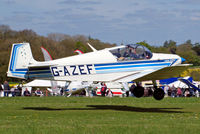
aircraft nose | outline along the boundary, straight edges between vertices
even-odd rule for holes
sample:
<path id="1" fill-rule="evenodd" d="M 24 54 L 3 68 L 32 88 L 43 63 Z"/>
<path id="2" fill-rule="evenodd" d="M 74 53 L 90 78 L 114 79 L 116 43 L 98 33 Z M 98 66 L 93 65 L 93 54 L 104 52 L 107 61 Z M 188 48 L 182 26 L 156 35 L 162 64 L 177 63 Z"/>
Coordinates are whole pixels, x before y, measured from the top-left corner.
<path id="1" fill-rule="evenodd" d="M 181 57 L 181 63 L 182 63 L 187 60 L 185 60 L 185 59 Z"/>

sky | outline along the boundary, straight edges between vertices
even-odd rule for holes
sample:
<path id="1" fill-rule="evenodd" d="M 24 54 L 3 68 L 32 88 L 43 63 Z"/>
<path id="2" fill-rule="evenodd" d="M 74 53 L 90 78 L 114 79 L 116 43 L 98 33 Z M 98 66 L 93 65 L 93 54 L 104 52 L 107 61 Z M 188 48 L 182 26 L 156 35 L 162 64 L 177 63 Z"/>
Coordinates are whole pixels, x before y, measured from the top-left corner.
<path id="1" fill-rule="evenodd" d="M 61 33 L 73 36 L 74 35 L 80 35 L 91 36 L 92 38 L 96 38 L 104 42 L 121 44 L 136 43 L 144 40 L 152 46 L 160 46 L 167 40 L 173 40 L 177 42 L 177 44 L 183 43 L 189 39 L 192 40 L 192 43 L 200 42 L 200 1 L 198 0 L 166 0 L 168 1 L 160 0 L 0 0 L 0 25 L 4 24 L 10 26 L 11 29 L 16 30 L 31 29 L 40 35 L 46 36 L 51 33 Z"/>

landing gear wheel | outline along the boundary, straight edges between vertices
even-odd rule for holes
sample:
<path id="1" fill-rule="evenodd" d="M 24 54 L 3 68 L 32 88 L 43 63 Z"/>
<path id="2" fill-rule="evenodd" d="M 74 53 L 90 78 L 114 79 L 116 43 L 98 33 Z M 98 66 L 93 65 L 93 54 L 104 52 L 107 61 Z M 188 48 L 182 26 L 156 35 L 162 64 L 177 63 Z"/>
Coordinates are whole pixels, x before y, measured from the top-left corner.
<path id="1" fill-rule="evenodd" d="M 153 97 L 157 100 L 162 100 L 163 99 L 165 94 L 163 90 L 160 88 L 156 89 L 155 88 L 153 95 Z"/>
<path id="2" fill-rule="evenodd" d="M 139 86 L 137 87 L 135 87 L 133 91 L 134 96 L 138 97 L 139 98 L 143 96 L 144 94 L 144 88 Z"/>

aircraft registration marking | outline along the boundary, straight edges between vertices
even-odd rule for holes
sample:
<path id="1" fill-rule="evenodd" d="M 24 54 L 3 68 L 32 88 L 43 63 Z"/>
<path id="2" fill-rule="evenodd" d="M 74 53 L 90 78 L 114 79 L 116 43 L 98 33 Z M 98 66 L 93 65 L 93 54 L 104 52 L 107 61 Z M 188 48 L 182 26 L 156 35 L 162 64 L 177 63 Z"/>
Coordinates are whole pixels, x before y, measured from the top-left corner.
<path id="1" fill-rule="evenodd" d="M 54 66 L 50 67 L 51 69 L 51 73 L 52 71 L 53 76 L 71 76 L 80 75 L 84 75 L 95 74 L 95 70 L 94 65 L 90 64 L 85 64 L 87 65 L 78 65 L 62 66 Z"/>

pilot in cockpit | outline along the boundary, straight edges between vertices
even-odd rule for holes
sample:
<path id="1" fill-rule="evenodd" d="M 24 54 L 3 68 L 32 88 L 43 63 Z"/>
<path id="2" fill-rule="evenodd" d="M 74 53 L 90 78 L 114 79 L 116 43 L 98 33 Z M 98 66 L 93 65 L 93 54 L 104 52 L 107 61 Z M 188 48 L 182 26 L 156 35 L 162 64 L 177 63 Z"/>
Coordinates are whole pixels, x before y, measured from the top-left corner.
<path id="1" fill-rule="evenodd" d="M 118 47 L 117 51 L 115 50 L 112 54 L 116 56 L 118 61 L 122 61 L 135 60 L 150 59 L 152 56 L 151 50 L 150 52 L 146 47 L 139 45 L 126 45 L 128 46 L 119 49 Z"/>
<path id="2" fill-rule="evenodd" d="M 124 51 L 123 57 L 130 57 L 130 49 L 128 48 L 126 48 L 125 53 Z"/>
<path id="3" fill-rule="evenodd" d="M 125 50 L 125 51 L 122 56 L 124 56 L 119 58 L 117 59 L 119 60 L 130 60 L 137 59 L 138 56 L 137 56 L 135 48 L 131 47 L 132 46 L 127 46 Z"/>
<path id="4" fill-rule="evenodd" d="M 132 47 L 130 47 L 130 52 L 129 56 L 130 54 L 130 59 L 137 59 L 138 57 L 137 52 L 136 54 L 136 49 Z"/>

